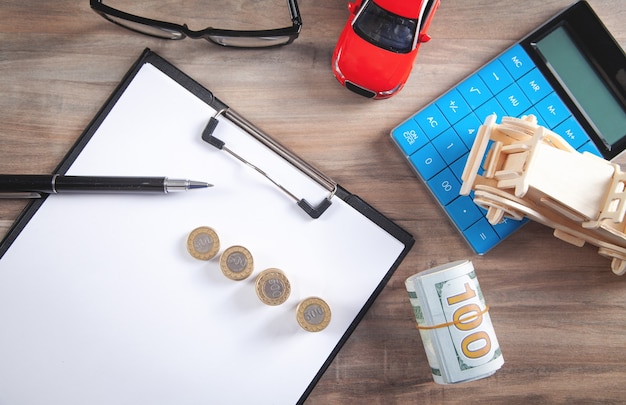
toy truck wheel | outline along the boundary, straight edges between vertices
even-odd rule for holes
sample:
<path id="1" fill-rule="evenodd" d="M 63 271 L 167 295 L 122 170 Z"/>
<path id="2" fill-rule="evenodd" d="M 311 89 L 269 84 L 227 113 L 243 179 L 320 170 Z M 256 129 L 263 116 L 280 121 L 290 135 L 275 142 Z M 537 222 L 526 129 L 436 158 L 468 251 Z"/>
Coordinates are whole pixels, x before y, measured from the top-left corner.
<path id="1" fill-rule="evenodd" d="M 524 215 L 510 205 L 517 202 L 516 201 L 510 200 L 503 194 L 498 195 L 482 189 L 480 190 L 476 190 L 474 200 L 476 204 L 487 210 L 487 214 L 486 216 L 489 222 L 493 225 L 500 223 L 504 217 L 510 218 L 515 220 L 519 220 L 523 219 Z"/>
<path id="2" fill-rule="evenodd" d="M 605 247 L 600 247 L 597 253 L 608 258 L 612 258 L 611 267 L 612 271 L 617 275 L 622 275 L 626 273 L 626 256 L 624 253 L 616 251 L 616 250 Z"/>

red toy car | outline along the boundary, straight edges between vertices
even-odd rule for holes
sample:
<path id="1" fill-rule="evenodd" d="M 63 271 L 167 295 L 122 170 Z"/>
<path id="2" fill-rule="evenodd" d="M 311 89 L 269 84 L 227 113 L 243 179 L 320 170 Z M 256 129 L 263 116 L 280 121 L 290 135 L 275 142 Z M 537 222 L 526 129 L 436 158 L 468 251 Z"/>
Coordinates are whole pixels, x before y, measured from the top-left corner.
<path id="1" fill-rule="evenodd" d="M 332 57 L 332 67 L 337 80 L 348 89 L 358 94 L 369 98 L 380 99 L 388 98 L 395 94 L 403 87 L 411 72 L 420 44 L 429 41 L 430 37 L 427 32 L 440 0 L 357 0 L 348 4 L 350 16 L 340 36 Z"/>

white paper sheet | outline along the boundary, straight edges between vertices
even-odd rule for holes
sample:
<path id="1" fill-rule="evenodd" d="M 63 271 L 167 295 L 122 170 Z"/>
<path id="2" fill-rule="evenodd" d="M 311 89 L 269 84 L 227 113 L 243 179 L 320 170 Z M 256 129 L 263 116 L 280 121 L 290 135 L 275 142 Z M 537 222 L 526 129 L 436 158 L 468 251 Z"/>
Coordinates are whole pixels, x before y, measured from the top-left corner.
<path id="1" fill-rule="evenodd" d="M 401 253 L 405 246 L 337 197 L 320 219 L 311 219 L 293 201 L 255 171 L 201 140 L 201 133 L 214 110 L 151 64 L 144 65 L 72 166 L 67 174 L 161 176 L 211 182 L 215 188 L 164 195 L 50 195 L 0 261 L 0 404 L 18 404 L 293 404 L 299 399 L 369 297 Z M 222 118 L 215 133 L 228 146 L 271 174 L 295 194 L 317 205 L 329 193 Z M 194 259 L 186 250 L 187 235 L 202 224 L 214 228 L 220 237 L 221 251 L 232 245 L 245 245 L 254 256 L 255 270 L 251 278 L 237 282 L 224 277 L 219 268 L 219 256 L 207 262 Z M 262 304 L 255 294 L 254 283 L 257 273 L 272 266 L 285 271 L 293 289 L 287 302 L 275 308 Z M 315 295 L 329 302 L 333 317 L 327 329 L 317 333 L 306 332 L 297 325 L 295 308 L 300 300 Z"/>

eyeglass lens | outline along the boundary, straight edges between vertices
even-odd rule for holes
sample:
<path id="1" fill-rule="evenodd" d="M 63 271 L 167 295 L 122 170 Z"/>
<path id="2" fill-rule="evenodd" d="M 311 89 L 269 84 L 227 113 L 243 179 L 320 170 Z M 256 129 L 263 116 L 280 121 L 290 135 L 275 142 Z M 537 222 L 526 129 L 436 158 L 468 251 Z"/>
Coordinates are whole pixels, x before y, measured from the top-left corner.
<path id="1" fill-rule="evenodd" d="M 139 23 L 128 20 L 110 15 L 106 15 L 106 18 L 110 21 L 121 26 L 132 30 L 141 33 L 160 38 L 167 39 L 181 39 L 185 37 L 183 33 L 173 30 L 168 29 L 163 27 L 155 26 Z"/>
<path id="2" fill-rule="evenodd" d="M 290 40 L 291 36 L 276 36 L 254 37 L 249 37 L 216 35 L 212 35 L 207 38 L 213 42 L 223 46 L 242 47 L 266 47 L 287 44 Z"/>

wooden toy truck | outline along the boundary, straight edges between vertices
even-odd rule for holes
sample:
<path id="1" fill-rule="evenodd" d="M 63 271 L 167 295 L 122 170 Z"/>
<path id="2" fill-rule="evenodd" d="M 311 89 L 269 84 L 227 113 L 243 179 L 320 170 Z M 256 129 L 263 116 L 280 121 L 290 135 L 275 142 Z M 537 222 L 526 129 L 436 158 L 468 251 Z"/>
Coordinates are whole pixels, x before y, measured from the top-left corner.
<path id="1" fill-rule="evenodd" d="M 536 116 L 529 115 L 519 119 L 505 116 L 498 125 L 495 115 L 490 115 L 480 128 L 469 155 L 462 177 L 463 182 L 460 194 L 467 195 L 474 190 L 474 202 L 487 210 L 487 218 L 491 224 L 498 224 L 505 216 L 517 220 L 527 217 L 554 229 L 554 236 L 567 242 L 580 247 L 587 243 L 597 246 L 599 254 L 612 259 L 611 266 L 613 272 L 619 276 L 626 272 L 626 232 L 624 220 L 626 208 L 626 175 L 619 166 L 589 153 L 579 153 L 558 135 L 537 124 Z"/>

